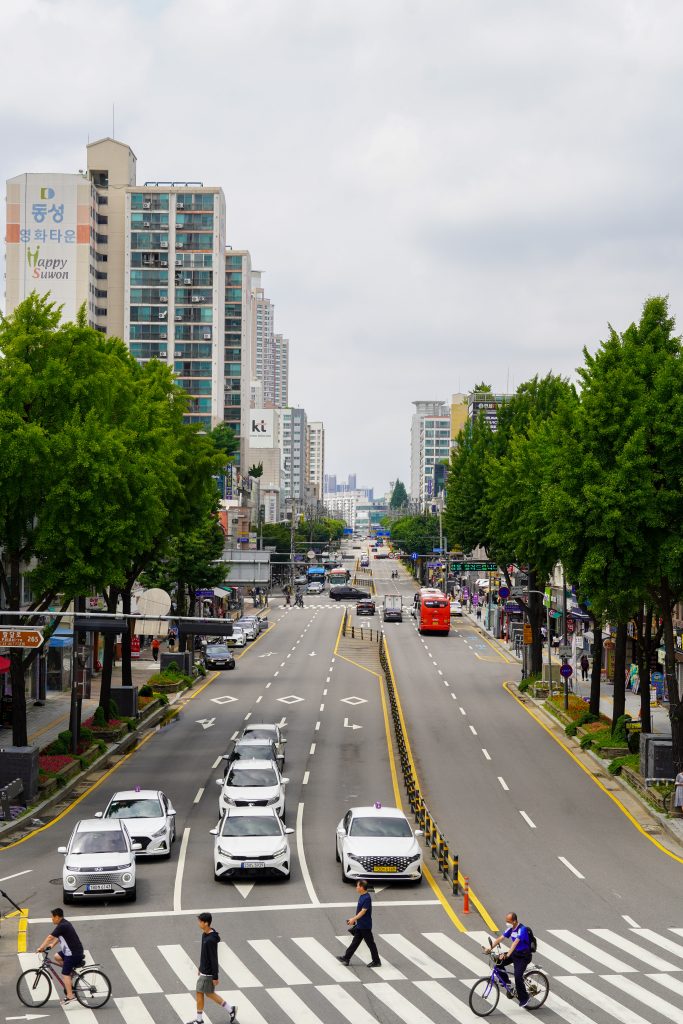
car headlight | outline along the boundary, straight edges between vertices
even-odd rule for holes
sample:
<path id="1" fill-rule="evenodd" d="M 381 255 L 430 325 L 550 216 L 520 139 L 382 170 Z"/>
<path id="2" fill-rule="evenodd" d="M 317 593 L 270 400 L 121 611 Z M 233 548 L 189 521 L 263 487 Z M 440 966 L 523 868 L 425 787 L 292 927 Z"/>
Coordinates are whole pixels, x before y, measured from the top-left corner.
<path id="1" fill-rule="evenodd" d="M 287 848 L 284 844 L 282 847 L 273 852 L 273 857 L 277 857 L 284 856 L 287 852 Z"/>
<path id="2" fill-rule="evenodd" d="M 166 832 L 166 826 L 164 826 L 157 831 L 153 833 L 151 838 L 156 839 L 165 836 Z"/>
<path id="3" fill-rule="evenodd" d="M 66 880 L 66 884 L 72 886 L 76 885 L 76 879 L 74 875 L 67 875 Z"/>
<path id="4" fill-rule="evenodd" d="M 223 794 L 223 798 L 227 804 L 234 805 L 236 804 L 236 798 Z"/>
<path id="5" fill-rule="evenodd" d="M 360 857 L 360 855 L 356 853 L 349 851 L 347 851 L 347 857 L 354 860 L 358 862 Z"/>
<path id="6" fill-rule="evenodd" d="M 275 796 L 268 799 L 267 804 L 268 806 L 276 804 L 279 800 L 280 798 L 280 794 L 275 795 Z"/>
<path id="7" fill-rule="evenodd" d="M 122 882 L 125 884 L 129 884 L 132 882 L 133 878 L 132 874 L 129 872 L 127 872 L 122 875 Z"/>
<path id="8" fill-rule="evenodd" d="M 407 858 L 407 863 L 410 864 L 414 863 L 419 860 L 420 860 L 421 856 L 421 853 L 418 853 L 413 856 Z"/>
<path id="9" fill-rule="evenodd" d="M 218 852 L 221 856 L 226 857 L 230 859 L 236 859 L 229 850 L 222 848 L 220 845 L 218 848 Z"/>

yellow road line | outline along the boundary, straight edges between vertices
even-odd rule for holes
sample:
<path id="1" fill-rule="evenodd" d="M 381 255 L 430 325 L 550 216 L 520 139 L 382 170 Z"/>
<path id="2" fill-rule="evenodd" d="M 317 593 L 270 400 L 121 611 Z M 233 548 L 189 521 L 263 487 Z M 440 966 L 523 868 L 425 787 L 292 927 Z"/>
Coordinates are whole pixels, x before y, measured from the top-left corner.
<path id="1" fill-rule="evenodd" d="M 605 787 L 602 783 L 561 740 L 540 718 L 534 711 L 530 708 L 511 690 L 509 682 L 504 682 L 503 687 L 517 702 L 581 769 L 616 805 L 639 832 L 662 852 L 677 862 L 683 864 L 683 858 L 670 851 L 644 829 L 616 795 Z"/>
<path id="2" fill-rule="evenodd" d="M 22 908 L 20 918 L 18 925 L 17 942 L 17 953 L 25 953 L 27 949 L 27 945 L 28 937 L 27 933 L 28 925 L 28 908 Z"/>

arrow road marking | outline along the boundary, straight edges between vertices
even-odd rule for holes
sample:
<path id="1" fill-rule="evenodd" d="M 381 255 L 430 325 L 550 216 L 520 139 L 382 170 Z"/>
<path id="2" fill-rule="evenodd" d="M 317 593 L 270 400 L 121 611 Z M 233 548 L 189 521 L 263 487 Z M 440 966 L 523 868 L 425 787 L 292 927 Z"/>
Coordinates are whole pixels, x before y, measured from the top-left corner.
<path id="1" fill-rule="evenodd" d="M 317 656 L 315 651 L 311 651 L 308 656 L 311 657 Z"/>
<path id="2" fill-rule="evenodd" d="M 287 725 L 287 720 L 285 716 L 284 715 L 278 724 L 279 728 L 283 728 Z"/>
<path id="3" fill-rule="evenodd" d="M 272 655 L 278 653 L 276 652 L 269 651 L 269 652 L 262 654 L 257 657 L 262 658 L 266 658 L 272 656 Z"/>
<path id="4" fill-rule="evenodd" d="M 234 882 L 233 885 L 244 899 L 246 899 L 253 888 L 255 883 L 240 883 Z"/>
<path id="5" fill-rule="evenodd" d="M 214 724 L 216 719 L 214 718 L 208 719 L 196 720 L 196 724 L 201 724 L 204 730 L 211 728 Z"/>
<path id="6" fill-rule="evenodd" d="M 355 724 L 349 724 L 349 720 L 345 716 L 344 723 L 344 727 L 346 728 L 350 728 L 354 730 L 363 728 L 363 726 Z"/>
<path id="7" fill-rule="evenodd" d="M 211 701 L 220 705 L 227 704 L 239 700 L 236 697 L 228 695 L 224 695 L 216 698 L 211 698 Z"/>

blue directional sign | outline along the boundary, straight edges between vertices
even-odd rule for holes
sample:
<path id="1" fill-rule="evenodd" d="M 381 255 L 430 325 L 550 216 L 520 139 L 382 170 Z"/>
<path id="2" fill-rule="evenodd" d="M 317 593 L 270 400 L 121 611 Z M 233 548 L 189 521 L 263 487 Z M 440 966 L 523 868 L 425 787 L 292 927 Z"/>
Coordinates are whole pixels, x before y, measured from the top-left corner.
<path id="1" fill-rule="evenodd" d="M 573 673 L 573 669 L 571 665 L 567 663 L 565 663 L 560 666 L 560 673 L 562 677 L 566 679 L 570 678 Z"/>
<path id="2" fill-rule="evenodd" d="M 411 560 L 416 561 L 418 558 L 419 557 L 417 553 L 412 553 L 410 557 L 411 557 Z"/>

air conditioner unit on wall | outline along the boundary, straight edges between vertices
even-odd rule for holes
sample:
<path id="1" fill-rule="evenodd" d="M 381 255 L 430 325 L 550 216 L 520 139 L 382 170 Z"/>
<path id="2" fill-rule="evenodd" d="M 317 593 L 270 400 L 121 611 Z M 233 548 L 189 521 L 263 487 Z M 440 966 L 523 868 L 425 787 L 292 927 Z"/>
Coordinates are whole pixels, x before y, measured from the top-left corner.
<path id="1" fill-rule="evenodd" d="M 169 266 L 168 265 L 168 261 L 163 259 L 161 260 L 160 261 L 160 266 L 165 267 Z"/>
<path id="2" fill-rule="evenodd" d="M 211 340 L 212 336 L 210 332 L 204 332 L 203 336 L 204 340 Z"/>
<path id="3" fill-rule="evenodd" d="M 168 248 L 168 241 L 166 240 L 161 240 L 159 244 L 160 244 L 160 248 Z"/>
<path id="4" fill-rule="evenodd" d="M 151 200 L 144 200 L 142 205 L 144 210 L 145 209 L 151 209 Z"/>

